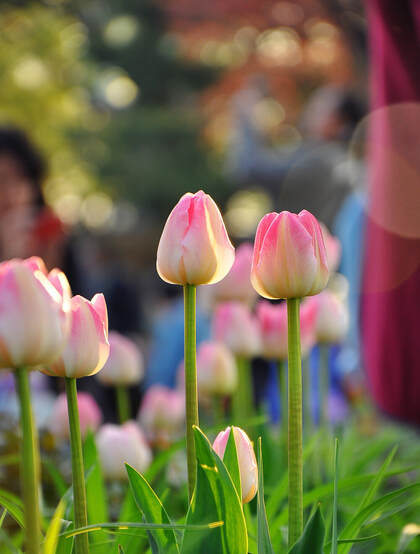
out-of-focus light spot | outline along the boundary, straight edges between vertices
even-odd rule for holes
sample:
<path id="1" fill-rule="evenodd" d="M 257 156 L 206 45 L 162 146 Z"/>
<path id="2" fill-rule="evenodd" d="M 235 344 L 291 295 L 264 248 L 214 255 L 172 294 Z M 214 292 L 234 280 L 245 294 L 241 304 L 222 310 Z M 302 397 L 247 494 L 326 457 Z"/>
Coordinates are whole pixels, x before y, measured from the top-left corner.
<path id="1" fill-rule="evenodd" d="M 124 75 L 119 75 L 110 79 L 105 86 L 105 97 L 107 102 L 114 108 L 124 108 L 133 103 L 137 96 L 139 91 L 138 87 L 132 79 Z"/>
<path id="2" fill-rule="evenodd" d="M 300 5 L 290 2 L 286 1 L 282 1 L 275 4 L 272 9 L 272 14 L 278 23 L 288 26 L 289 25 L 291 26 L 299 24 L 304 18 L 304 13 L 303 9 Z"/>
<path id="3" fill-rule="evenodd" d="M 339 31 L 336 26 L 326 21 L 312 18 L 305 25 L 305 31 L 309 38 L 313 39 L 320 38 L 335 38 L 339 35 Z"/>
<path id="4" fill-rule="evenodd" d="M 267 98 L 260 101 L 255 105 L 253 114 L 254 120 L 257 126 L 267 131 L 279 125 L 285 119 L 285 111 L 282 105 L 272 98 Z"/>
<path id="5" fill-rule="evenodd" d="M 34 57 L 26 57 L 19 62 L 14 69 L 13 76 L 15 83 L 20 87 L 26 89 L 34 89 L 42 86 L 48 83 L 50 76 L 49 71 L 45 64 L 38 58 Z"/>
<path id="6" fill-rule="evenodd" d="M 237 31 L 234 35 L 233 40 L 234 44 L 241 49 L 245 49 L 249 51 L 258 35 L 258 31 L 255 27 L 249 26 L 244 26 Z"/>
<path id="7" fill-rule="evenodd" d="M 337 49 L 337 45 L 334 39 L 329 38 L 325 37 L 320 37 L 318 38 L 312 39 L 307 43 L 306 47 L 306 51 L 309 61 L 319 65 L 324 65 L 324 66 L 332 64 L 337 58 L 338 51 Z"/>
<path id="8" fill-rule="evenodd" d="M 66 194 L 58 199 L 53 205 L 55 211 L 59 217 L 65 224 L 72 225 L 76 224 L 79 220 L 80 214 L 80 209 L 82 201 L 79 195 L 71 194 Z"/>
<path id="9" fill-rule="evenodd" d="M 139 21 L 133 15 L 123 14 L 125 15 L 120 15 L 113 18 L 108 22 L 103 32 L 104 39 L 107 44 L 113 47 L 120 48 L 124 47 L 131 43 L 139 34 L 141 27 Z"/>
<path id="10" fill-rule="evenodd" d="M 81 206 L 81 216 L 82 220 L 87 227 L 94 229 L 99 229 L 105 226 L 111 216 L 113 209 L 113 204 L 110 197 L 103 193 L 96 193 L 88 196 L 83 202 Z"/>
<path id="11" fill-rule="evenodd" d="M 63 49 L 71 51 L 79 48 L 87 42 L 88 36 L 88 32 L 87 28 L 83 23 L 79 22 L 75 22 L 68 25 L 60 32 L 61 45 Z"/>
<path id="12" fill-rule="evenodd" d="M 402 532 L 406 535 L 420 535 L 420 525 L 414 523 L 410 523 L 405 525 Z"/>
<path id="13" fill-rule="evenodd" d="M 139 214 L 136 206 L 128 202 L 124 201 L 115 205 L 109 218 L 106 223 L 106 228 L 115 233 L 122 234 L 132 231 L 137 225 L 139 221 Z"/>
<path id="14" fill-rule="evenodd" d="M 245 238 L 253 235 L 260 220 L 271 208 L 271 202 L 269 197 L 266 192 L 255 190 L 245 190 L 236 192 L 232 195 L 227 204 L 227 209 L 224 215 L 224 218 L 231 234 L 239 238 Z"/>
<path id="15" fill-rule="evenodd" d="M 260 34 L 257 40 L 257 51 L 260 59 L 263 64 L 269 66 L 283 65 L 286 66 L 293 66 L 298 64 L 302 61 L 302 56 L 300 39 L 297 33 L 293 29 L 279 27 L 279 28 L 268 30 Z"/>
<path id="16" fill-rule="evenodd" d="M 229 66 L 237 66 L 242 64 L 246 59 L 247 55 L 247 51 L 243 50 L 236 46 L 234 42 L 230 43 L 226 42 L 220 42 L 212 40 L 208 40 L 202 47 L 200 53 L 200 59 L 205 63 L 209 65 L 224 67 Z"/>
<path id="17" fill-rule="evenodd" d="M 345 276 L 339 273 L 334 273 L 330 278 L 328 282 L 328 289 L 332 292 L 339 298 L 344 301 L 348 298 L 349 290 L 349 282 Z"/>

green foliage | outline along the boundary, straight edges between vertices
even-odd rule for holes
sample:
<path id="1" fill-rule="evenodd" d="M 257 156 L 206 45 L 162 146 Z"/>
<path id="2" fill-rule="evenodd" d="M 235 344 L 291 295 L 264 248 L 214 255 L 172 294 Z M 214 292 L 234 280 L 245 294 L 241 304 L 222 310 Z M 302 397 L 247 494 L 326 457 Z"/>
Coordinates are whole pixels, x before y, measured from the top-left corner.
<path id="1" fill-rule="evenodd" d="M 323 549 L 325 534 L 325 528 L 320 509 L 318 506 L 316 510 L 305 526 L 305 528 L 301 537 L 289 551 L 289 554 L 323 554 Z"/>
<path id="2" fill-rule="evenodd" d="M 259 473 L 258 484 L 257 509 L 257 517 L 258 523 L 257 532 L 258 554 L 275 554 L 271 543 L 269 527 L 267 520 L 267 518 L 264 500 L 264 476 L 262 452 L 261 437 L 259 437 L 257 445 L 258 447 L 258 469 Z"/>

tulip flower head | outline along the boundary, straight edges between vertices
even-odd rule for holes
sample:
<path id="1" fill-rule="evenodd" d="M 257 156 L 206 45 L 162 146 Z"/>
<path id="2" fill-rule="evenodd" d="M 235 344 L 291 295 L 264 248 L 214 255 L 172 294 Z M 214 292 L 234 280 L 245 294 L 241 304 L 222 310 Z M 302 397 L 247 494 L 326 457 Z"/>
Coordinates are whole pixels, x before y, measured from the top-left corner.
<path id="1" fill-rule="evenodd" d="M 52 363 L 57 359 L 64 347 L 69 329 L 69 312 L 68 283 L 63 273 L 55 270 L 48 275 L 41 258 L 31 258 L 27 260 L 14 259 L 0 264 L 0 367 L 6 368 L 31 367 Z M 63 291 L 59 292 L 56 281 L 60 281 Z"/>
<path id="2" fill-rule="evenodd" d="M 83 392 L 78 392 L 77 399 L 81 434 L 83 438 L 87 434 L 88 430 L 96 431 L 102 420 L 102 414 L 100 409 L 94 398 L 90 394 Z M 66 394 L 62 393 L 57 398 L 52 409 L 49 428 L 52 434 L 59 439 L 68 439 L 70 435 L 67 401 Z"/>
<path id="3" fill-rule="evenodd" d="M 234 259 L 234 248 L 229 239 L 220 211 L 211 197 L 200 190 L 196 194 L 188 193 L 181 198 L 170 214 L 164 227 L 157 251 L 157 270 L 160 277 L 168 283 L 183 285 L 198 285 L 216 283 L 225 277 L 233 265 Z"/>
<path id="4" fill-rule="evenodd" d="M 287 317 L 287 308 L 286 303 L 276 304 L 272 304 L 266 301 L 261 301 L 257 306 L 256 312 L 259 325 L 263 356 L 268 359 L 287 360 L 288 350 Z"/>
<path id="5" fill-rule="evenodd" d="M 237 369 L 234 357 L 230 351 L 224 344 L 207 340 L 200 345 L 197 354 L 197 376 L 199 392 L 209 396 L 217 395 L 221 396 L 230 395 L 236 390 L 238 376 Z"/>
<path id="6" fill-rule="evenodd" d="M 251 274 L 251 281 L 255 289 L 261 296 L 272 299 L 289 298 L 299 298 L 317 294 L 324 289 L 328 281 L 329 274 L 325 247 L 320 226 L 315 217 L 304 209 L 297 215 L 286 211 L 279 213 L 270 213 L 264 216 L 258 226 L 255 239 L 253 260 Z"/>
<path id="7" fill-rule="evenodd" d="M 137 424 L 133 421 L 129 421 L 120 426 L 112 424 L 107 424 L 103 425 L 97 434 L 96 440 L 100 462 L 104 475 L 107 479 L 120 480 L 127 480 L 127 475 L 124 463 L 126 463 L 133 467 L 142 474 L 149 466 L 152 459 L 152 454 L 143 434 Z"/>
<path id="8" fill-rule="evenodd" d="M 71 300 L 71 310 L 72 314 L 71 329 L 65 348 L 60 357 L 56 362 L 41 370 L 53 376 L 78 378 L 93 375 L 102 369 L 109 355 L 108 326 L 107 308 L 103 294 L 96 294 L 90 301 L 80 296 L 74 296 Z"/>
<path id="9" fill-rule="evenodd" d="M 102 369 L 97 375 L 98 380 L 104 385 L 127 386 L 139 383 L 144 373 L 144 366 L 142 354 L 135 342 L 114 331 L 110 331 L 108 338 L 110 347 L 109 356 Z"/>
<path id="10" fill-rule="evenodd" d="M 213 444 L 213 448 L 221 459 L 223 459 L 230 433 L 232 429 L 233 431 L 237 455 L 241 482 L 242 502 L 247 503 L 253 499 L 258 489 L 258 468 L 254 451 L 251 441 L 245 432 L 238 427 L 232 426 L 225 429 L 218 434 Z"/>
<path id="11" fill-rule="evenodd" d="M 157 385 L 149 388 L 145 394 L 139 412 L 139 421 L 146 434 L 147 439 L 151 444 L 160 448 L 165 448 L 181 436 L 185 419 L 185 403 L 184 396 L 177 390 L 173 390 L 164 386 Z"/>
<path id="12" fill-rule="evenodd" d="M 334 344 L 342 342 L 346 335 L 349 327 L 349 313 L 346 300 L 340 298 L 334 293 L 327 289 L 320 294 L 316 299 L 318 305 L 316 323 L 316 333 L 318 342 L 323 343 Z"/>
<path id="13" fill-rule="evenodd" d="M 249 309 L 245 305 L 238 302 L 227 302 L 222 304 L 218 305 L 214 313 L 212 324 L 212 333 L 214 340 L 224 343 L 235 355 L 249 358 L 258 354 L 261 346 L 258 325 L 256 318 L 252 315 Z"/>

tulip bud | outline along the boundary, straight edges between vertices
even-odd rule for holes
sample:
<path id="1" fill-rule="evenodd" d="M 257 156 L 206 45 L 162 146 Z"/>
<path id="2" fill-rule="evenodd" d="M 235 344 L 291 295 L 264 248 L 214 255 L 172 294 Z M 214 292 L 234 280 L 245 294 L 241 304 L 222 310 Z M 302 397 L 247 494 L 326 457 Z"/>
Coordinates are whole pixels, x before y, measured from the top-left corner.
<path id="1" fill-rule="evenodd" d="M 161 448 L 165 448 L 181 436 L 185 419 L 185 403 L 183 395 L 179 391 L 170 389 L 167 387 L 157 385 L 149 388 L 145 394 L 139 412 L 139 421 L 146 434 L 147 439 L 151 444 Z"/>
<path id="2" fill-rule="evenodd" d="M 251 441 L 245 432 L 239 427 L 231 426 L 233 427 L 227 427 L 225 431 L 221 431 L 217 436 L 213 444 L 213 448 L 221 459 L 223 459 L 231 429 L 233 430 L 235 443 L 237 454 L 241 482 L 242 502 L 247 503 L 253 499 L 258 489 L 258 469 L 254 450 Z"/>
<path id="3" fill-rule="evenodd" d="M 109 356 L 102 369 L 97 375 L 98 380 L 105 385 L 126 386 L 133 385 L 139 382 L 143 376 L 144 370 L 143 358 L 141 352 L 136 344 L 131 340 L 112 330 L 108 337 L 110 348 Z"/>
<path id="4" fill-rule="evenodd" d="M 216 341 L 224 343 L 235 355 L 246 357 L 252 357 L 258 354 L 260 350 L 260 339 L 258 325 L 256 320 L 246 306 L 237 302 L 229 302 L 218 305 L 214 313 L 212 325 L 212 331 L 213 337 Z"/>
<path id="5" fill-rule="evenodd" d="M 258 320 L 261 338 L 262 349 L 262 353 L 265 358 L 270 359 L 287 360 L 288 351 L 287 307 L 285 303 L 275 305 L 265 301 L 258 303 L 256 312 Z"/>
<path id="6" fill-rule="evenodd" d="M 331 234 L 326 226 L 322 223 L 320 223 L 326 250 L 327 262 L 329 270 L 331 274 L 337 271 L 340 262 L 342 249 L 340 240 L 336 237 Z"/>
<path id="7" fill-rule="evenodd" d="M 347 304 L 345 300 L 341 299 L 336 295 L 328 290 L 324 290 L 317 298 L 318 308 L 318 313 L 316 321 L 316 333 L 318 342 L 331 344 L 340 343 L 345 337 L 347 333 L 349 325 L 349 314 Z"/>
<path id="8" fill-rule="evenodd" d="M 254 247 L 254 253 L 251 274 L 251 280 L 255 289 L 261 296 L 274 299 L 285 298 L 298 298 L 318 294 L 327 284 L 329 275 L 325 247 L 320 226 L 315 217 L 304 209 L 298 215 L 285 211 L 278 214 L 272 213 L 265 215 L 258 225 Z"/>
<path id="9" fill-rule="evenodd" d="M 144 438 L 143 434 L 137 424 L 133 421 L 129 421 L 120 426 L 112 424 L 107 424 L 103 425 L 97 434 L 96 441 L 100 461 L 104 476 L 108 479 L 114 479 L 118 480 L 127 479 L 127 475 L 125 467 L 125 463 L 135 468 L 138 472 L 143 473 L 150 465 L 152 458 L 152 454 L 150 449 Z"/>
<path id="10" fill-rule="evenodd" d="M 236 249 L 235 256 L 235 260 L 232 268 L 225 278 L 207 289 L 214 303 L 233 301 L 241 302 L 249 306 L 253 305 L 257 295 L 251 283 L 250 274 L 251 276 L 251 270 L 253 250 L 252 244 L 248 243 L 243 243 Z"/>
<path id="11" fill-rule="evenodd" d="M 42 271 L 45 267 L 42 261 L 38 258 L 31 258 L 27 260 L 11 260 L 0 264 L 0 367 L 12 368 L 23 367 L 32 367 L 40 365 L 49 364 L 59 357 L 67 338 L 69 305 L 49 280 L 47 274 Z M 61 274 L 63 282 L 67 282 L 65 275 Z"/>
<path id="12" fill-rule="evenodd" d="M 107 360 L 109 353 L 107 308 L 103 294 L 96 294 L 90 301 L 80 296 L 74 296 L 71 300 L 71 310 L 72 314 L 71 329 L 66 346 L 59 359 L 54 363 L 42 369 L 43 372 L 53 376 L 78 378 L 93 375 L 101 369 Z"/>
<path id="13" fill-rule="evenodd" d="M 78 392 L 77 397 L 81 435 L 84 437 L 88 430 L 95 431 L 99 426 L 102 420 L 102 415 L 99 407 L 95 400 L 90 394 L 83 392 Z M 50 418 L 49 429 L 54 436 L 60 439 L 68 439 L 70 435 L 68 413 L 66 393 L 63 393 L 58 396 L 54 404 Z"/>
<path id="14" fill-rule="evenodd" d="M 196 285 L 215 283 L 224 278 L 231 268 L 234 261 L 234 248 L 230 242 L 219 210 L 212 198 L 202 191 L 195 193 L 187 193 L 181 198 L 170 214 L 164 228 L 159 244 L 157 254 L 157 270 L 160 277 L 168 283 L 183 285 L 189 284 Z"/>
<path id="15" fill-rule="evenodd" d="M 235 390 L 237 386 L 237 369 L 234 357 L 227 347 L 224 344 L 211 341 L 201 343 L 197 353 L 197 376 L 199 392 L 206 395 L 231 395 Z"/>

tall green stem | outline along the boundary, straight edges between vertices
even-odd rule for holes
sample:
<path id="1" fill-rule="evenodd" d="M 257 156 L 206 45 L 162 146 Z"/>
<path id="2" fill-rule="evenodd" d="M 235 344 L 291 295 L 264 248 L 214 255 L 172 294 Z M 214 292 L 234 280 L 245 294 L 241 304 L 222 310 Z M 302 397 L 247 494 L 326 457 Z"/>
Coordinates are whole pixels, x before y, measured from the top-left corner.
<path id="1" fill-rule="evenodd" d="M 319 389 L 320 395 L 319 400 L 320 406 L 319 404 L 320 422 L 322 427 L 326 427 L 328 422 L 328 408 L 329 386 L 329 346 L 326 344 L 321 344 L 319 347 L 320 354 L 319 367 Z"/>
<path id="2" fill-rule="evenodd" d="M 311 396 L 311 376 L 309 362 L 308 357 L 302 361 L 303 371 L 303 405 L 304 415 L 303 413 L 304 421 L 305 437 L 311 436 L 313 429 L 312 409 Z"/>
<path id="3" fill-rule="evenodd" d="M 118 385 L 116 388 L 117 407 L 118 411 L 119 422 L 122 424 L 130 419 L 130 403 L 129 392 L 126 386 L 122 385 Z"/>
<path id="4" fill-rule="evenodd" d="M 299 299 L 287 299 L 288 327 L 288 417 L 289 424 L 288 429 L 288 455 L 289 477 L 289 504 L 288 543 L 290 548 L 298 540 L 303 531 L 303 474 L 302 451 L 302 384 L 300 342 Z"/>
<path id="5" fill-rule="evenodd" d="M 184 352 L 185 374 L 186 423 L 186 437 L 187 451 L 188 481 L 189 499 L 191 499 L 195 487 L 197 467 L 193 426 L 199 424 L 198 410 L 197 387 L 196 350 L 196 286 L 188 284 L 184 286 Z"/>
<path id="6" fill-rule="evenodd" d="M 74 510 L 75 518 L 75 527 L 78 528 L 87 526 L 86 490 L 85 487 L 84 468 L 80 427 L 77 397 L 77 390 L 76 379 L 65 377 L 65 384 L 67 399 L 70 434 L 73 484 Z M 89 551 L 88 536 L 85 532 L 75 537 L 76 554 L 87 554 Z"/>
<path id="7" fill-rule="evenodd" d="M 280 395 L 281 405 L 281 428 L 282 442 L 287 446 L 288 424 L 288 400 L 287 377 L 286 363 L 282 359 L 278 363 L 278 381 L 280 389 L 279 391 Z"/>
<path id="8" fill-rule="evenodd" d="M 26 544 L 26 550 L 27 554 L 39 554 L 41 540 L 40 523 L 39 500 L 39 461 L 38 444 L 36 428 L 34 424 L 31 406 L 29 376 L 28 371 L 24 368 L 19 368 L 14 371 L 17 391 L 20 404 L 20 414 L 22 434 L 21 449 L 21 460 L 20 475 L 24 504 Z"/>

